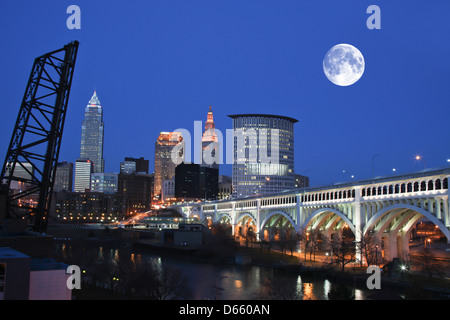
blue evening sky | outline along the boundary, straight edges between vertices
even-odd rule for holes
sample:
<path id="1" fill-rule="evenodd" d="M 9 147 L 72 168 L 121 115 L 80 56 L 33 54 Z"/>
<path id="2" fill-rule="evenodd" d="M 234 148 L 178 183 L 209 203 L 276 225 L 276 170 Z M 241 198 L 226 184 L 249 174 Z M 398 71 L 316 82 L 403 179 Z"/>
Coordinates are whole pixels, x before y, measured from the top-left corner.
<path id="1" fill-rule="evenodd" d="M 440 0 L 427 1 L 337 0 L 322 1 L 256 0 L 151 0 L 27 1 L 1 1 L 0 7 L 1 61 L 0 95 L 1 99 L 0 156 L 4 158 L 34 58 L 77 39 L 80 43 L 59 161 L 74 162 L 79 155 L 81 132 L 84 109 L 96 88 L 104 110 L 105 134 L 104 156 L 107 172 L 118 172 L 120 162 L 127 156 L 148 158 L 153 171 L 154 144 L 159 132 L 185 128 L 193 133 L 194 121 L 205 121 L 208 108 L 212 105 L 216 127 L 223 132 L 232 128 L 232 121 L 227 115 L 241 113 L 267 113 L 288 116 L 300 120 L 295 126 L 295 172 L 309 175 L 313 186 L 349 180 L 343 169 L 359 179 L 372 177 L 372 156 L 379 154 L 375 161 L 375 175 L 390 175 L 395 167 L 400 174 L 423 169 L 424 164 L 415 160 L 414 155 L 421 154 L 428 168 L 448 166 L 450 134 L 450 25 L 448 21 L 450 1 Z M 365 57 L 366 67 L 363 77 L 351 87 L 340 87 L 333 84 L 325 77 L 322 67 L 323 58 L 331 47 L 340 43 L 348 43 L 358 48 Z M 67 30 L 67 7 L 73 3 L 81 7 L 81 30 Z M 373 3 L 381 8 L 381 30 L 368 30 L 366 8 Z M 231 175 L 231 165 L 222 165 L 219 173 Z"/>

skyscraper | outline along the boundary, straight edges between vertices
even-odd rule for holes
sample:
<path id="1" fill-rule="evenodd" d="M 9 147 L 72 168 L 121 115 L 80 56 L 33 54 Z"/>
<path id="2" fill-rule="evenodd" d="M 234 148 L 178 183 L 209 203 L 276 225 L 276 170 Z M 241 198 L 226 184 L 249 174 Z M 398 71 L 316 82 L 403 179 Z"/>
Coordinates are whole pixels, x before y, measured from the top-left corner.
<path id="1" fill-rule="evenodd" d="M 154 195 L 156 196 L 160 195 L 163 180 L 172 179 L 175 174 L 175 167 L 184 160 L 184 145 L 183 138 L 180 132 L 161 132 L 155 144 L 155 155 L 154 178 Z"/>
<path id="2" fill-rule="evenodd" d="M 294 161 L 294 124 L 299 120 L 283 116 L 260 114 L 241 114 L 228 116 L 233 119 L 233 128 L 235 137 L 232 173 L 232 178 L 233 196 L 236 197 L 259 194 L 266 194 L 294 188 L 295 184 Z"/>
<path id="3" fill-rule="evenodd" d="M 85 109 L 84 119 L 82 124 L 81 145 L 80 158 L 90 159 L 93 164 L 93 169 L 94 173 L 100 173 L 104 172 L 103 146 L 104 140 L 103 110 L 95 90 L 93 95 Z"/>
<path id="4" fill-rule="evenodd" d="M 212 108 L 210 105 L 209 110 L 207 116 L 207 120 L 205 123 L 205 131 L 202 137 L 202 166 L 212 168 L 219 169 L 219 142 L 217 134 L 215 130 L 215 124 L 213 118 Z"/>

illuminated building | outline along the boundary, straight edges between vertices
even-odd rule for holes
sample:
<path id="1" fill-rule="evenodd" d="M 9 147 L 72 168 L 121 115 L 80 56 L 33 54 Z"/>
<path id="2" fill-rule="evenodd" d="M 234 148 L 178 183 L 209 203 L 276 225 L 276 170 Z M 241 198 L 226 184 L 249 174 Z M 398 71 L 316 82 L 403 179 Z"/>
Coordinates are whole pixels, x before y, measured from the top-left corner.
<path id="1" fill-rule="evenodd" d="M 215 131 L 215 126 L 213 118 L 213 113 L 210 105 L 209 110 L 207 116 L 207 120 L 205 123 L 205 131 L 202 137 L 202 166 L 212 168 L 219 169 L 219 142 L 217 134 Z"/>
<path id="2" fill-rule="evenodd" d="M 265 194 L 277 192 L 295 187 L 294 158 L 294 124 L 299 121 L 290 117 L 262 114 L 241 114 L 228 116 L 233 119 L 233 127 L 235 138 L 232 174 L 232 180 L 233 196 L 236 197 L 259 194 Z"/>
<path id="3" fill-rule="evenodd" d="M 76 160 L 75 169 L 75 180 L 74 191 L 77 192 L 85 192 L 86 190 L 90 190 L 91 176 L 91 175 L 93 171 L 93 166 L 92 162 L 88 159 L 81 159 L 81 158 Z"/>
<path id="4" fill-rule="evenodd" d="M 118 174 L 116 173 L 93 173 L 91 176 L 91 191 L 94 192 L 99 192 L 103 193 L 112 194 L 117 192 L 118 184 Z"/>
<path id="5" fill-rule="evenodd" d="M 104 172 L 103 145 L 104 137 L 103 110 L 97 95 L 95 91 L 93 95 L 85 109 L 84 119 L 82 125 L 81 143 L 80 158 L 85 158 L 91 160 L 93 163 L 93 173 L 99 173 Z"/>
<path id="6" fill-rule="evenodd" d="M 184 145 L 182 134 L 178 132 L 161 132 L 155 143 L 155 155 L 154 178 L 154 196 L 160 196 L 163 180 L 173 179 L 175 173 L 175 167 L 184 160 L 184 155 L 183 151 Z"/>
<path id="7" fill-rule="evenodd" d="M 221 200 L 231 199 L 232 193 L 232 182 L 231 177 L 230 177 L 222 175 L 219 176 L 218 187 L 218 199 Z"/>
<path id="8" fill-rule="evenodd" d="M 175 196 L 175 178 L 173 177 L 174 178 L 170 179 L 163 180 L 161 191 L 161 201 L 164 202 L 168 201 L 169 199 L 173 199 Z"/>
<path id="9" fill-rule="evenodd" d="M 126 207 L 125 200 L 122 195 L 118 193 L 110 194 L 98 192 L 68 192 L 63 190 L 54 194 L 54 199 L 50 213 L 53 219 L 57 220 L 58 222 L 71 223 L 110 223 L 120 221 L 124 219 L 126 214 Z"/>

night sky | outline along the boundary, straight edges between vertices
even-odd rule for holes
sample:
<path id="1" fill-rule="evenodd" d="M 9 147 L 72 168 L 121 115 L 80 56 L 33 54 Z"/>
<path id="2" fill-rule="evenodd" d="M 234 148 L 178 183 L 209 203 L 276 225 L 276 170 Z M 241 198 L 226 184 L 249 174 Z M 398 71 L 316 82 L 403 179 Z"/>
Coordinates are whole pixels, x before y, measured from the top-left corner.
<path id="1" fill-rule="evenodd" d="M 59 160 L 73 162 L 79 157 L 82 122 L 86 105 L 96 89 L 104 111 L 105 135 L 104 155 L 107 172 L 119 172 L 119 164 L 126 157 L 143 157 L 150 160 L 150 171 L 153 171 L 154 144 L 159 132 L 184 128 L 194 133 L 194 121 L 205 121 L 209 106 L 213 109 L 216 127 L 223 132 L 233 126 L 228 115 L 242 113 L 264 113 L 288 116 L 300 120 L 295 126 L 295 172 L 310 176 L 311 185 L 315 186 L 350 180 L 344 169 L 358 180 L 372 176 L 372 157 L 377 154 L 374 164 L 376 176 L 407 172 L 424 169 L 424 163 L 413 158 L 418 154 L 423 157 L 427 168 L 448 166 L 450 134 L 450 25 L 448 21 L 450 0 L 420 1 L 335 1 L 190 0 L 76 1 L 1 1 L 0 7 L 1 61 L 0 95 L 1 99 L 0 159 L 4 159 L 34 59 L 47 52 L 55 50 L 74 40 L 79 40 L 80 44 Z M 339 43 L 350 43 L 362 52 L 366 63 L 364 75 L 356 84 L 346 87 L 336 86 L 325 77 L 322 67 L 323 58 L 330 48 Z M 68 30 L 66 8 L 73 3 L 81 7 L 81 30 Z M 366 8 L 373 3 L 381 8 L 381 30 L 368 30 Z M 220 174 L 231 175 L 231 165 L 221 165 Z"/>

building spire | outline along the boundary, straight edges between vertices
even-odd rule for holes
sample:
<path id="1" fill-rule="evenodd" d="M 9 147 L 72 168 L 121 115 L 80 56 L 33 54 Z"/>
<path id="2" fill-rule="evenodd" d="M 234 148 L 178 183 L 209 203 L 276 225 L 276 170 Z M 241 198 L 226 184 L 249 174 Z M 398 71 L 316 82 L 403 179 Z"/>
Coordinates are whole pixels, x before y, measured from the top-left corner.
<path id="1" fill-rule="evenodd" d="M 90 105 L 96 105 L 100 106 L 101 104 L 97 95 L 96 91 L 95 89 L 94 93 L 89 102 Z"/>

